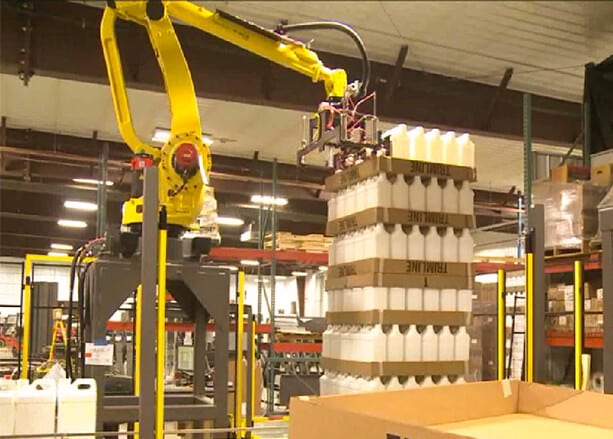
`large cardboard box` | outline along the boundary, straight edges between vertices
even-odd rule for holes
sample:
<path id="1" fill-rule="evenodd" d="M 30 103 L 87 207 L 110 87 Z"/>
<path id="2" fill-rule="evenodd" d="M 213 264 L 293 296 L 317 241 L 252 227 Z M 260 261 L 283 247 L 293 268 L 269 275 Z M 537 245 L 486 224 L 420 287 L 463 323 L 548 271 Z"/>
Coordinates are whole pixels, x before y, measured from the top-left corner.
<path id="1" fill-rule="evenodd" d="M 493 439 L 540 439 L 544 438 L 567 439 L 589 438 L 594 439 L 609 439 L 613 437 L 613 396 L 518 381 L 496 381 L 377 393 L 319 397 L 300 397 L 292 399 L 290 406 L 289 439 L 329 438 L 366 439 L 450 439 L 454 438 Z"/>
<path id="2" fill-rule="evenodd" d="M 566 183 L 571 182 L 578 180 L 590 180 L 590 168 L 585 167 L 581 166 L 567 165 L 563 165 L 556 168 L 551 169 L 551 181 L 556 182 Z"/>
<path id="3" fill-rule="evenodd" d="M 607 188 L 610 188 L 613 183 L 613 163 L 609 163 L 601 165 L 592 167 L 591 174 L 591 181 L 593 184 Z"/>

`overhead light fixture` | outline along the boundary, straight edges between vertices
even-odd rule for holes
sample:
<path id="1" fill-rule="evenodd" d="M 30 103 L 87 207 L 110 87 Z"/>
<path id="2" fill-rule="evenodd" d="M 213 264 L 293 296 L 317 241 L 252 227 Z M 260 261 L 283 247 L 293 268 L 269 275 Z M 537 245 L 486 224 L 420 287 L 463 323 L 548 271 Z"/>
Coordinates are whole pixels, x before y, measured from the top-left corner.
<path id="1" fill-rule="evenodd" d="M 246 266 L 257 266 L 259 265 L 259 261 L 255 260 L 241 260 L 240 263 L 241 265 Z"/>
<path id="2" fill-rule="evenodd" d="M 57 222 L 58 225 L 63 227 L 76 228 L 86 228 L 88 224 L 84 221 L 76 220 L 63 219 L 59 219 Z"/>
<path id="3" fill-rule="evenodd" d="M 50 246 L 51 249 L 58 250 L 65 250 L 69 251 L 73 250 L 74 247 L 73 246 L 68 244 L 52 243 Z"/>
<path id="4" fill-rule="evenodd" d="M 236 226 L 240 226 L 244 224 L 244 220 L 240 219 L 241 218 L 225 217 L 217 217 L 216 222 L 219 225 Z"/>
<path id="5" fill-rule="evenodd" d="M 99 208 L 96 203 L 82 201 L 70 200 L 66 200 L 64 203 L 64 207 L 70 209 L 86 211 L 91 212 L 95 211 Z"/>
<path id="6" fill-rule="evenodd" d="M 298 271 L 292 271 L 291 274 L 292 276 L 299 277 L 306 277 L 307 275 L 307 273 L 306 272 Z"/>
<path id="7" fill-rule="evenodd" d="M 288 200 L 286 198 L 278 197 L 274 197 L 266 195 L 251 195 L 251 202 L 256 204 L 267 205 L 271 205 L 284 206 L 288 204 Z"/>
<path id="8" fill-rule="evenodd" d="M 319 271 L 324 272 L 328 271 L 328 266 L 319 266 L 318 269 Z"/>
<path id="9" fill-rule="evenodd" d="M 59 257 L 65 257 L 69 256 L 68 253 L 62 252 L 57 252 L 51 251 L 47 253 L 48 256 Z"/>
<path id="10" fill-rule="evenodd" d="M 163 128 L 155 128 L 154 133 L 152 137 L 152 141 L 159 143 L 167 143 L 170 138 L 170 130 Z M 213 139 L 203 134 L 202 135 L 202 142 L 210 146 L 213 142 Z"/>
<path id="11" fill-rule="evenodd" d="M 100 185 L 104 182 L 101 180 L 86 178 L 75 178 L 71 180 L 75 183 L 86 184 L 96 185 Z M 113 182 L 107 179 L 104 183 L 107 186 L 113 186 Z"/>

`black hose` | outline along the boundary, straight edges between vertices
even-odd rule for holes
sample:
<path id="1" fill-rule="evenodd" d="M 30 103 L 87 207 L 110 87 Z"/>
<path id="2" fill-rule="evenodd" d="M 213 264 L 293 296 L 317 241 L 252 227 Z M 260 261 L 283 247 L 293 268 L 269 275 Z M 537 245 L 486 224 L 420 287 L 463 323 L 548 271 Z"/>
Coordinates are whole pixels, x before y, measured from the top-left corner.
<path id="1" fill-rule="evenodd" d="M 66 330 L 66 342 L 65 363 L 67 378 L 72 378 L 73 374 L 72 367 L 72 358 L 71 354 L 72 348 L 72 333 L 73 311 L 73 292 L 75 284 L 75 278 L 77 262 L 85 246 L 78 248 L 73 257 L 71 264 L 69 288 L 68 316 Z"/>
<path id="2" fill-rule="evenodd" d="M 79 276 L 78 292 L 79 304 L 80 304 L 79 309 L 79 353 L 80 363 L 79 368 L 81 377 L 85 378 L 85 329 L 90 323 L 88 319 L 86 319 L 86 313 L 85 309 L 89 304 L 89 300 L 86 300 L 85 295 L 85 287 L 87 272 L 93 262 L 89 262 L 82 271 Z"/>
<path id="3" fill-rule="evenodd" d="M 361 38 L 354 29 L 344 23 L 336 22 L 319 21 L 317 22 L 310 22 L 294 24 L 281 24 L 278 31 L 285 32 L 307 30 L 336 30 L 342 32 L 351 37 L 356 44 L 361 55 L 362 75 L 360 86 L 359 95 L 362 96 L 366 95 L 370 80 L 371 71 L 370 64 L 365 48 L 365 46 Z"/>

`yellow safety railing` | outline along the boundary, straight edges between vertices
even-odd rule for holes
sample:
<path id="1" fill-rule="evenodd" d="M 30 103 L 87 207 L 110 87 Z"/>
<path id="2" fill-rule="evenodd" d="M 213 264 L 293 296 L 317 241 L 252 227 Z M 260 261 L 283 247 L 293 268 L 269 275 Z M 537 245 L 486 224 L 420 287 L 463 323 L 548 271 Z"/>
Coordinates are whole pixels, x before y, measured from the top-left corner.
<path id="1" fill-rule="evenodd" d="M 583 323 L 584 313 L 583 269 L 583 265 L 582 261 L 575 261 L 574 264 L 574 355 L 575 377 L 575 389 L 580 390 L 582 386 L 583 379 L 582 374 L 582 359 L 584 339 L 584 327 Z"/>
<path id="2" fill-rule="evenodd" d="M 234 412 L 235 427 L 242 427 L 243 418 L 242 415 L 243 388 L 243 361 L 242 353 L 243 355 L 244 317 L 244 299 L 245 277 L 244 271 L 240 271 L 238 274 L 238 304 L 236 324 L 236 357 L 235 364 L 236 372 L 235 395 L 235 405 Z M 237 438 L 243 438 L 243 431 L 237 431 Z"/>
<path id="3" fill-rule="evenodd" d="M 534 378 L 534 294 L 534 254 L 531 252 L 526 252 L 525 256 L 526 262 L 525 266 L 526 278 L 526 331 L 525 335 L 526 345 L 526 381 L 533 382 Z"/>
<path id="4" fill-rule="evenodd" d="M 506 338 L 505 335 L 506 325 L 505 327 L 506 319 L 505 307 L 506 285 L 506 274 L 503 268 L 498 270 L 497 307 L 497 367 L 497 374 L 498 380 L 503 380 L 505 377 L 505 357 L 506 349 L 505 342 Z"/>

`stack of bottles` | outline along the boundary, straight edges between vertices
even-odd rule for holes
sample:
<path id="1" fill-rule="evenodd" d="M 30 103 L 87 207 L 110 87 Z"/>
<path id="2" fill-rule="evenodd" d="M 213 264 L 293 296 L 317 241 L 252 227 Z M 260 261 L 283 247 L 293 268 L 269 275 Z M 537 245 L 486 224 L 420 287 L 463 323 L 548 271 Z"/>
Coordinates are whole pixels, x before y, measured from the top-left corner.
<path id="1" fill-rule="evenodd" d="M 410 362 L 415 373 L 415 362 L 468 362 L 470 338 L 463 326 L 357 324 L 330 324 L 324 333 L 322 357 L 332 360 L 329 364 L 340 370 L 327 370 L 321 379 L 322 394 L 327 394 L 423 387 L 464 381 L 456 375 L 457 363 L 452 367 L 441 363 L 442 371 L 449 367 L 449 373 L 434 377 L 427 374 L 408 373 L 403 376 L 353 376 L 343 369 L 344 361 L 363 363 Z M 329 250 L 329 265 L 334 266 L 373 258 L 397 260 L 459 263 L 470 264 L 473 260 L 473 240 L 469 228 L 455 228 L 448 225 L 458 223 L 441 219 L 441 223 L 391 224 L 387 222 L 356 228 L 336 236 Z M 468 181 L 443 176 L 466 175 L 459 172 L 424 172 L 423 175 L 390 174 L 382 172 L 338 190 L 328 204 L 328 220 L 333 221 L 374 208 L 473 216 L 473 192 Z M 472 290 L 454 280 L 438 282 L 441 288 L 430 288 L 426 282 L 420 287 L 406 287 L 398 279 L 387 286 L 383 284 L 331 290 L 327 291 L 329 312 L 347 312 L 380 310 L 442 312 L 472 312 Z M 408 131 L 406 125 L 400 125 L 389 132 L 392 159 L 403 159 L 474 168 L 474 145 L 467 134 L 457 137 L 452 133 L 441 134 L 438 130 L 425 131 L 420 127 Z M 409 218 L 426 218 L 426 216 L 413 215 Z"/>

